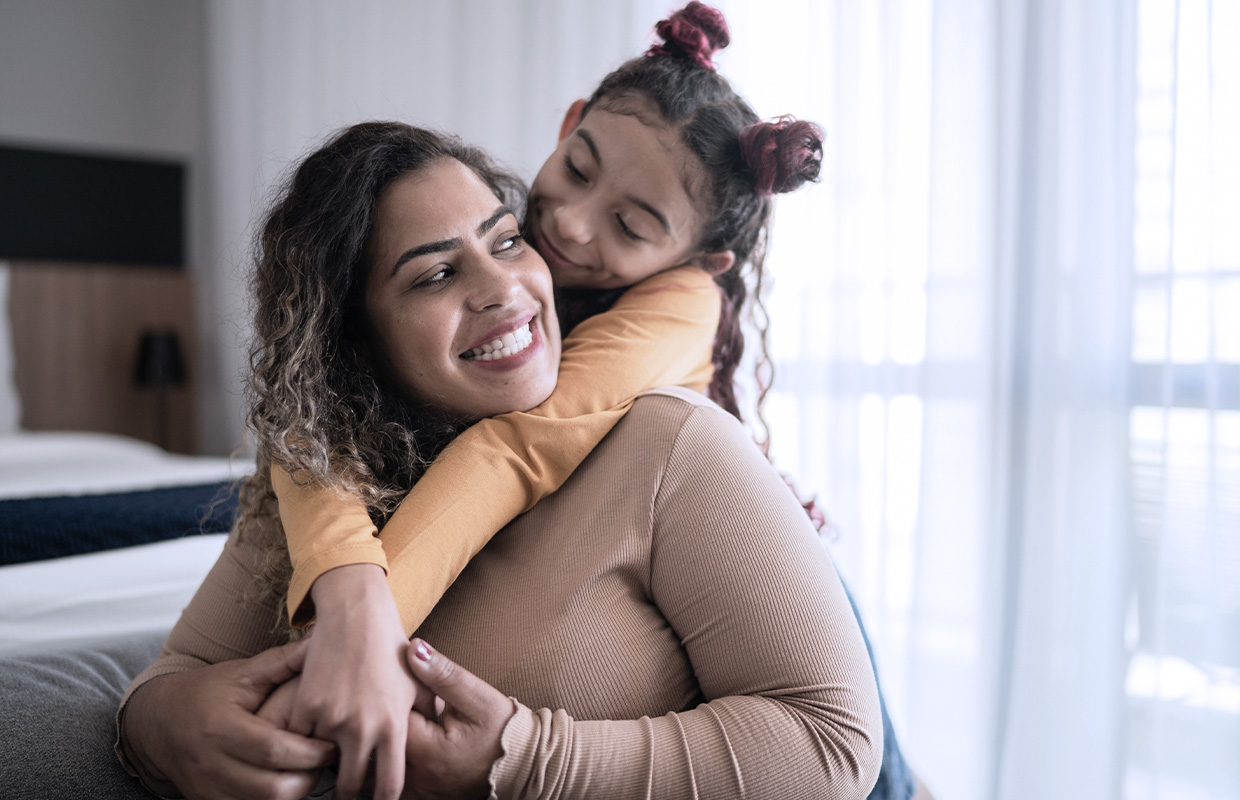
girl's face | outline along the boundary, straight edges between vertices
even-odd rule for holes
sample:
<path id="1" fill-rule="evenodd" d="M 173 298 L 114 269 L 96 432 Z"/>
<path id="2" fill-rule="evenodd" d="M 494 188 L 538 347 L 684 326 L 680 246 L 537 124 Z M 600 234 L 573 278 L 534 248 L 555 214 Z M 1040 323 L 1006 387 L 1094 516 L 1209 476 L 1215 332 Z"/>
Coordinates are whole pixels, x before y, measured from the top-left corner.
<path id="1" fill-rule="evenodd" d="M 595 107 L 577 125 L 573 110 L 565 122 L 559 146 L 539 172 L 531 188 L 527 225 L 534 244 L 546 259 L 558 287 L 623 288 L 668 268 L 693 261 L 703 225 L 698 209 L 706 190 L 705 171 L 671 130 L 642 122 L 658 116 L 645 100 L 627 99 L 625 104 L 641 116 L 617 113 Z"/>
<path id="2" fill-rule="evenodd" d="M 550 275 L 542 258 L 520 237 L 517 219 L 470 168 L 448 157 L 395 181 L 380 195 L 367 251 L 370 263 L 365 299 L 369 323 L 396 381 L 413 397 L 468 420 L 535 407 L 548 397 L 556 385 L 560 355 L 560 334 L 553 301 Z"/>

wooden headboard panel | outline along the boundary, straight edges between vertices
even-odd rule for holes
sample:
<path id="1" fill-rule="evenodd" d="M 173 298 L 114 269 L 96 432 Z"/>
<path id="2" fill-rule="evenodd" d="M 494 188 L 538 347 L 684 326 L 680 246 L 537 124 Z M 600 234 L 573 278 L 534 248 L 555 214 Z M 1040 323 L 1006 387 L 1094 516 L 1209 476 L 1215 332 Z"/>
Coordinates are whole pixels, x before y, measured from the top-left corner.
<path id="1" fill-rule="evenodd" d="M 10 315 L 15 361 L 15 380 L 22 403 L 22 427 L 32 430 L 85 430 L 118 433 L 154 441 L 176 452 L 195 452 L 192 400 L 195 374 L 192 300 L 189 271 L 181 269 L 11 261 Z M 157 391 L 136 387 L 133 377 L 140 334 L 150 328 L 171 328 L 178 333 L 188 375 L 187 385 L 167 391 L 168 415 L 168 441 L 160 441 L 157 420 Z"/>

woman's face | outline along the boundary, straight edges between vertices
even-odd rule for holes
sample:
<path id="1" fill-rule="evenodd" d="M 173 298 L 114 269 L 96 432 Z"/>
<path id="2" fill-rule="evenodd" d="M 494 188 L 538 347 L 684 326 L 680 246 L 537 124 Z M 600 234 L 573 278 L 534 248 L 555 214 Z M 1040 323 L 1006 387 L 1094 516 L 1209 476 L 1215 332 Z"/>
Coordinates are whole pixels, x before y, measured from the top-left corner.
<path id="1" fill-rule="evenodd" d="M 442 158 L 423 169 L 394 181 L 380 196 L 367 251 L 370 263 L 365 300 L 370 326 L 397 382 L 413 397 L 468 420 L 535 407 L 549 396 L 556 384 L 560 354 L 560 334 L 554 307 L 550 275 L 543 259 L 519 235 L 518 220 L 472 170 L 452 158 Z"/>
<path id="2" fill-rule="evenodd" d="M 540 170 L 531 187 L 527 223 L 534 244 L 544 256 L 559 287 L 623 288 L 668 268 L 688 262 L 695 252 L 702 225 L 695 199 L 705 188 L 704 171 L 672 130 L 643 123 L 657 113 L 643 100 L 626 100 L 642 117 L 595 108 L 575 125 L 571 110 L 558 148 Z"/>

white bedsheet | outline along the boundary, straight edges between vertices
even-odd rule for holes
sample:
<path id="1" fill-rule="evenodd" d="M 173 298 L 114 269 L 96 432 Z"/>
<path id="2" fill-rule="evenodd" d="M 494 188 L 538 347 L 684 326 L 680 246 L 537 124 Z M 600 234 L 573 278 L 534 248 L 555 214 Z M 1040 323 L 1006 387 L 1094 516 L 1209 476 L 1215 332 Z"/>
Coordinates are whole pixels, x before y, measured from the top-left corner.
<path id="1" fill-rule="evenodd" d="M 210 534 L 108 551 L 0 567 L 0 655 L 62 648 L 83 642 L 123 635 L 169 630 L 217 558 L 228 535 Z"/>
<path id="2" fill-rule="evenodd" d="M 155 445 L 127 437 L 98 433 L 70 432 L 21 432 L 0 436 L 0 498 L 90 494 L 150 489 L 169 486 L 197 484 L 234 479 L 254 470 L 252 461 L 219 457 L 186 456 L 168 453 Z"/>
<path id="3" fill-rule="evenodd" d="M 0 567 L 0 655 L 65 647 L 85 641 L 121 635 L 169 630 L 222 550 L 226 534 L 188 536 L 181 539 L 102 552 Z M 238 459 L 182 456 L 167 453 L 154 445 L 125 437 L 93 433 L 25 432 L 0 436 L 0 499 L 128 491 L 229 480 L 253 470 L 253 463 Z"/>

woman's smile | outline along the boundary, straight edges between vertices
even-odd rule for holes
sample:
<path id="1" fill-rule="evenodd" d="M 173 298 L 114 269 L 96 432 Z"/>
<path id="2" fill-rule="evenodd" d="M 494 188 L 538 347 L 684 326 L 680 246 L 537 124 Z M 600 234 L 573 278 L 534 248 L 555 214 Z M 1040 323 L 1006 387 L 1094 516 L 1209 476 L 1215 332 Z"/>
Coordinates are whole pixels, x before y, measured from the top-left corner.
<path id="1" fill-rule="evenodd" d="M 468 360 L 475 360 L 488 362 L 503 360 L 507 361 L 524 352 L 533 344 L 534 340 L 529 319 L 517 329 L 486 339 L 479 345 L 462 354 L 461 358 Z"/>

